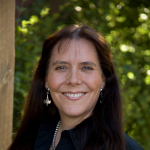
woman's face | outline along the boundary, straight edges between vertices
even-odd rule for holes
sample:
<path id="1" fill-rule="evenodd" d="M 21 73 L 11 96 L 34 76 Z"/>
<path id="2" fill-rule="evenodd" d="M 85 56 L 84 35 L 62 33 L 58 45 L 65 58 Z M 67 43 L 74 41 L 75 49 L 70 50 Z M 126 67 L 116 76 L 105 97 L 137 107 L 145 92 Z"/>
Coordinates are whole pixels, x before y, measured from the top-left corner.
<path id="1" fill-rule="evenodd" d="M 105 83 L 105 80 L 102 74 L 97 55 L 95 47 L 92 43 L 85 39 L 81 38 L 82 39 L 64 40 L 61 44 L 57 43 L 53 49 L 52 54 L 50 61 L 45 87 L 50 89 L 50 93 L 53 101 L 58 109 L 61 117 L 77 117 L 86 118 L 90 116 L 97 102 L 100 93 L 100 89 L 104 87 Z"/>

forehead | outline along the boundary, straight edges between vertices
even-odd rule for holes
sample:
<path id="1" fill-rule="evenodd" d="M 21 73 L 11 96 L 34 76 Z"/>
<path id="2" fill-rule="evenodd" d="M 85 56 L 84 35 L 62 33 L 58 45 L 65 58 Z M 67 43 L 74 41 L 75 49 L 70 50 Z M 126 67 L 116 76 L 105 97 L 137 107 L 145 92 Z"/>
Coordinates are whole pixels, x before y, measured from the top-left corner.
<path id="1" fill-rule="evenodd" d="M 85 61 L 84 59 L 96 61 L 98 61 L 98 57 L 95 46 L 94 47 L 93 43 L 83 38 L 79 38 L 81 39 L 65 39 L 57 43 L 54 47 L 52 51 L 52 53 L 50 61 L 54 61 L 58 59 L 58 60 L 61 59 L 68 60 L 66 59 L 70 60 L 71 59 L 72 61 L 76 61 L 80 59 L 83 59 Z"/>

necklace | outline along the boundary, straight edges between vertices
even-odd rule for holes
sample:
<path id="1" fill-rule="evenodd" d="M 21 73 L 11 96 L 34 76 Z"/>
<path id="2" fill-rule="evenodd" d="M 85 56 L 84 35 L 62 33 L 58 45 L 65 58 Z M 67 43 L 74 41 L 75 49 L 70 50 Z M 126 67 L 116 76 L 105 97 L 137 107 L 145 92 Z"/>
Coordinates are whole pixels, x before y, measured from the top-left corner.
<path id="1" fill-rule="evenodd" d="M 61 119 L 57 124 L 53 137 L 52 144 L 52 149 L 55 150 L 55 142 L 56 136 L 59 126 L 61 122 Z"/>

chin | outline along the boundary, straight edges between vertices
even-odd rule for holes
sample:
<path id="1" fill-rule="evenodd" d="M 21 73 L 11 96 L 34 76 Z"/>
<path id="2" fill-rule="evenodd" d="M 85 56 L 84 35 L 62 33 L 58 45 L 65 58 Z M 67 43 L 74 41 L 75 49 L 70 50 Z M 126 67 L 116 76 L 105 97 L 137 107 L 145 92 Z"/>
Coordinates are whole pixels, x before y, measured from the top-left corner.
<path id="1" fill-rule="evenodd" d="M 73 117 L 82 117 L 83 115 L 83 119 L 86 115 L 86 118 L 90 116 L 91 114 L 92 113 L 84 110 L 80 110 L 79 108 L 73 108 L 75 109 L 71 109 L 69 112 L 69 110 L 64 112 L 66 116 Z"/>

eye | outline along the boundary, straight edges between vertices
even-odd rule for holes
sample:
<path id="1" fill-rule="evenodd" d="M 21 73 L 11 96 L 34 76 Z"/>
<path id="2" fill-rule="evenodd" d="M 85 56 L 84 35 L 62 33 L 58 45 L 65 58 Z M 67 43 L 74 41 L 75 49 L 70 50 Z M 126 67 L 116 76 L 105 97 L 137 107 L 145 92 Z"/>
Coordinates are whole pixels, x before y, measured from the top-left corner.
<path id="1" fill-rule="evenodd" d="M 54 69 L 56 70 L 63 70 L 67 68 L 63 66 L 59 66 Z"/>
<path id="2" fill-rule="evenodd" d="M 81 69 L 84 70 L 93 70 L 93 68 L 88 66 L 85 66 Z"/>

